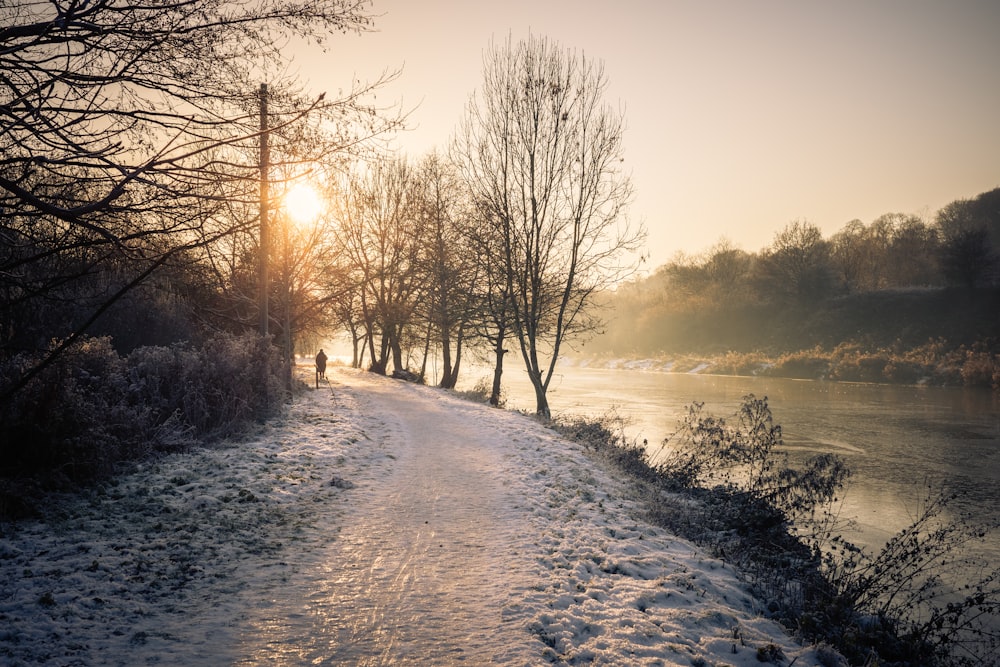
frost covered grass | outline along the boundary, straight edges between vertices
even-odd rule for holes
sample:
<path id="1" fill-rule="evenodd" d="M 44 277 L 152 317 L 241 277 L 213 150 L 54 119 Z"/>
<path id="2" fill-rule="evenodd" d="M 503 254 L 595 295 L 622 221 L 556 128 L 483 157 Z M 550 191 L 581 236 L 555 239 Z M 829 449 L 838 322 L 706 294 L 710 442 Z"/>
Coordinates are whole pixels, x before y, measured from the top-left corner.
<path id="1" fill-rule="evenodd" d="M 645 505 L 630 478 L 613 467 L 597 464 L 584 448 L 525 415 L 485 408 L 433 389 L 337 368 L 334 384 L 298 397 L 286 416 L 251 440 L 168 455 L 84 491 L 51 497 L 42 518 L 3 523 L 0 551 L 0 663 L 15 665 L 423 664 L 563 664 L 747 666 L 768 662 L 801 666 L 838 664 L 832 650 L 800 645 L 764 614 L 765 608 L 729 564 L 643 518 Z"/>

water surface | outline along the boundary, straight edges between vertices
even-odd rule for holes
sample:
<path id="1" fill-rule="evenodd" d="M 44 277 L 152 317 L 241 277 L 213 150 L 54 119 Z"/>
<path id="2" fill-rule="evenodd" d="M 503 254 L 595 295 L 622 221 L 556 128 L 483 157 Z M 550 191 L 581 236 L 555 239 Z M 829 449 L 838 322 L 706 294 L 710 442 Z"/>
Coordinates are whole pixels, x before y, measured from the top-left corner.
<path id="1" fill-rule="evenodd" d="M 780 378 L 741 377 L 601 368 L 561 364 L 550 386 L 549 401 L 553 414 L 600 416 L 612 408 L 631 421 L 627 435 L 655 447 L 676 429 L 691 402 L 703 402 L 705 412 L 723 417 L 734 414 L 746 394 L 767 397 L 775 422 L 782 426 L 784 446 L 794 461 L 827 451 L 844 457 L 853 474 L 840 511 L 843 517 L 858 521 L 857 531 L 848 536 L 866 546 L 878 548 L 894 533 L 909 524 L 922 507 L 929 489 L 944 486 L 962 494 L 955 511 L 968 511 L 986 523 L 1000 520 L 1000 397 L 990 390 L 789 380 Z M 503 375 L 510 408 L 534 411 L 534 393 L 523 370 L 513 368 Z M 982 551 L 994 562 L 1000 562 L 1000 536 L 995 534 Z M 465 382 L 468 387 L 489 373 L 488 368 L 466 369 Z"/>

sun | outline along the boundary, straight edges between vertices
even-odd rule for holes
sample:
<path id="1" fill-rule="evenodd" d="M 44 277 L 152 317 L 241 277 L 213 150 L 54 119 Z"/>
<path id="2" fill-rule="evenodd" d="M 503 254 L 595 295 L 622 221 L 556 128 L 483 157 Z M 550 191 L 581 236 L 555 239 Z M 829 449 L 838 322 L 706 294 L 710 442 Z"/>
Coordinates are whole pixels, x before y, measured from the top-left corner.
<path id="1" fill-rule="evenodd" d="M 314 221 L 323 212 L 323 203 L 317 191 L 308 183 L 297 183 L 284 194 L 284 208 L 293 221 L 300 224 Z"/>

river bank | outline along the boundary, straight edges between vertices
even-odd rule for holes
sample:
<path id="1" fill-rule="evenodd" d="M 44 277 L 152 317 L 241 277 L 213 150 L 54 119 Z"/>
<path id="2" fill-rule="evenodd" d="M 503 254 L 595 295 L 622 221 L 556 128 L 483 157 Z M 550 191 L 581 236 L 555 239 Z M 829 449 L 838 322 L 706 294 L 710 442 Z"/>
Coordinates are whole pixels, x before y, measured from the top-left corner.
<path id="1" fill-rule="evenodd" d="M 746 396 L 767 397 L 781 430 L 775 450 L 797 469 L 815 457 L 835 455 L 853 472 L 849 486 L 828 509 L 837 545 L 845 540 L 872 555 L 886 553 L 893 566 L 906 560 L 898 551 L 899 537 L 944 489 L 951 500 L 938 516 L 942 525 L 972 527 L 976 537 L 954 545 L 946 567 L 932 569 L 944 586 L 940 593 L 950 600 L 971 585 L 1000 558 L 1000 533 L 990 530 L 1000 519 L 996 511 L 1000 497 L 1000 406 L 996 392 L 974 388 L 794 380 L 770 377 L 648 371 L 649 363 L 624 362 L 612 369 L 599 364 L 567 363 L 559 366 L 550 387 L 550 405 L 559 419 L 604 421 L 609 414 L 627 443 L 638 445 L 655 461 L 674 448 L 680 423 L 693 403 L 704 404 L 704 413 L 737 424 L 740 406 Z M 523 371 L 511 370 L 504 375 L 508 408 L 530 410 L 534 395 Z"/>
<path id="2" fill-rule="evenodd" d="M 1000 524 L 1000 398 L 1000 392 L 976 388 L 818 381 L 756 376 L 717 375 L 706 372 L 652 372 L 647 362 L 624 361 L 615 369 L 571 358 L 558 367 L 548 393 L 553 415 L 597 418 L 611 411 L 624 419 L 626 436 L 637 442 L 647 441 L 654 452 L 673 433 L 693 402 L 703 403 L 707 412 L 724 418 L 734 414 L 746 394 L 767 398 L 782 429 L 783 449 L 796 462 L 820 454 L 836 454 L 847 462 L 853 473 L 839 510 L 845 521 L 851 521 L 848 533 L 853 542 L 877 552 L 891 536 L 909 524 L 928 496 L 928 487 L 944 488 L 962 494 L 954 509 Z M 534 408 L 533 392 L 524 370 L 512 367 L 503 375 L 507 408 L 530 411 Z M 463 390 L 489 377 L 489 368 L 469 368 Z M 1000 560 L 1000 534 L 993 533 L 982 554 Z"/>
<path id="3" fill-rule="evenodd" d="M 559 363 L 569 366 L 681 373 L 692 373 L 760 377 L 956 387 L 982 387 L 1000 390 L 1000 354 L 981 346 L 949 348 L 944 341 L 930 341 L 916 348 L 882 347 L 869 348 L 856 343 L 843 343 L 831 349 L 818 347 L 775 355 L 758 352 L 730 352 L 714 355 L 680 354 L 633 358 L 610 355 L 564 357 Z"/>

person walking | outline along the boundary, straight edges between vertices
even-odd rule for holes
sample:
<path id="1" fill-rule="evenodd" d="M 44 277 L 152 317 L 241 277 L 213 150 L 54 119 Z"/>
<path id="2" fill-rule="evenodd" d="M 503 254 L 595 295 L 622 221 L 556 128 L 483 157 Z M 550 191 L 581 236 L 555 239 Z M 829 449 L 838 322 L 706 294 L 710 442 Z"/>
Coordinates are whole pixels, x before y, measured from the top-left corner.
<path id="1" fill-rule="evenodd" d="M 316 372 L 316 380 L 317 388 L 320 379 L 325 379 L 325 374 L 327 359 L 327 357 L 321 348 L 315 358 Z"/>

